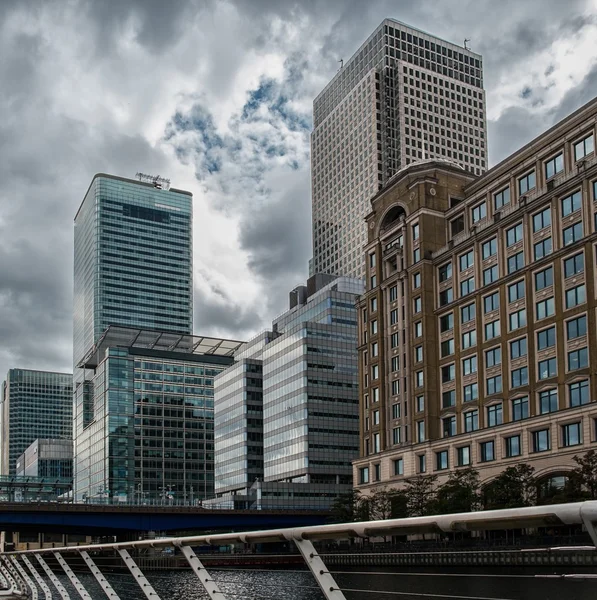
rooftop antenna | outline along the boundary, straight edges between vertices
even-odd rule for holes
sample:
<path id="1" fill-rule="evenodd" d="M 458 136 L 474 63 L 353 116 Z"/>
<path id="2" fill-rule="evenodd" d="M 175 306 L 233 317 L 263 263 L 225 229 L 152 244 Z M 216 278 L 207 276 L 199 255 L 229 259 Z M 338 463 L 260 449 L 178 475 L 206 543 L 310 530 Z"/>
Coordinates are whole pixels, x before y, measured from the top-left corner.
<path id="1" fill-rule="evenodd" d="M 343 59 L 341 59 L 336 62 L 340 63 L 340 69 L 339 69 L 340 71 L 343 67 Z"/>
<path id="2" fill-rule="evenodd" d="M 467 42 L 469 42 L 472 40 L 464 38 L 464 49 L 469 50 L 471 49 L 468 47 L 467 46 Z"/>

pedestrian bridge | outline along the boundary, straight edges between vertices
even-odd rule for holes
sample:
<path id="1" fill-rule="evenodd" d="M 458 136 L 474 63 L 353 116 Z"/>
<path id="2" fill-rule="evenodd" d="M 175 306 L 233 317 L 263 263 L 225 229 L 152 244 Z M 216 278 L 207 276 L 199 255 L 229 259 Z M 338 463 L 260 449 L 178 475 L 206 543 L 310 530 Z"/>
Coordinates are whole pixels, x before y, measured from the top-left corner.
<path id="1" fill-rule="evenodd" d="M 201 530 L 205 531 L 222 530 L 229 531 L 253 529 L 268 529 L 320 525 L 329 522 L 329 513 L 324 511 L 271 511 L 208 509 L 192 506 L 164 506 L 50 503 L 0 503 L 0 531 L 25 531 L 87 534 L 91 535 L 106 534 L 116 535 L 120 533 L 153 531 L 168 532 Z"/>

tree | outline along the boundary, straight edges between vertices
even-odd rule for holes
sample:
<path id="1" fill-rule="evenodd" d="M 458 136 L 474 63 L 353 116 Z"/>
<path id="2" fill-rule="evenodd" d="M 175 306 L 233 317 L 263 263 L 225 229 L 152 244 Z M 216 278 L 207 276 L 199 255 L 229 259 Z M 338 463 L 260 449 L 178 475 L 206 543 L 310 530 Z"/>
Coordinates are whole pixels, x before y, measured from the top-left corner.
<path id="1" fill-rule="evenodd" d="M 383 520 L 393 518 L 403 518 L 408 516 L 407 509 L 407 499 L 404 490 L 388 489 L 384 487 L 378 489 L 369 496 L 369 516 L 371 520 Z"/>
<path id="2" fill-rule="evenodd" d="M 526 463 L 522 463 L 515 466 L 507 468 L 485 488 L 485 509 L 515 508 L 535 505 L 537 498 L 537 484 L 534 474 L 534 468 Z"/>
<path id="3" fill-rule="evenodd" d="M 597 499 L 597 452 L 593 449 L 580 456 L 574 456 L 573 459 L 577 465 L 571 474 L 571 479 L 580 489 L 579 491 L 584 492 L 583 497 L 591 499 Z"/>
<path id="4" fill-rule="evenodd" d="M 444 484 L 440 486 L 436 493 L 436 512 L 440 514 L 445 514 L 474 511 L 481 509 L 481 499 L 479 473 L 471 467 L 451 472 L 448 479 Z"/>
<path id="5" fill-rule="evenodd" d="M 359 491 L 355 490 L 350 491 L 340 495 L 335 499 L 331 507 L 331 515 L 333 521 L 339 523 L 369 520 L 369 502 L 366 497 L 362 497 Z"/>
<path id="6" fill-rule="evenodd" d="M 406 481 L 406 486 L 404 492 L 406 496 L 406 503 L 409 516 L 423 516 L 433 514 L 435 506 L 435 484 L 438 477 L 434 475 L 420 475 Z"/>

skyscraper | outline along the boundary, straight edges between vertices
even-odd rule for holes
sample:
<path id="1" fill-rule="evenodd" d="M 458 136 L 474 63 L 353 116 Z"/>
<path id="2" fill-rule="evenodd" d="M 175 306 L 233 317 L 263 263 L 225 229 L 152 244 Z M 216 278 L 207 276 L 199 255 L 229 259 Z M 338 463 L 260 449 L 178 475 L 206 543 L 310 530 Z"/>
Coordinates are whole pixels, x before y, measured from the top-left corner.
<path id="1" fill-rule="evenodd" d="M 312 166 L 313 272 L 332 273 L 355 277 L 364 277 L 361 247 L 367 242 L 364 218 L 370 210 L 370 198 L 399 170 L 414 161 L 433 157 L 452 160 L 478 176 L 487 168 L 485 100 L 482 57 L 469 50 L 430 35 L 392 19 L 386 19 L 343 66 L 314 102 L 314 124 L 311 147 Z"/>
<path id="2" fill-rule="evenodd" d="M 1 475 L 16 475 L 16 461 L 32 442 L 39 438 L 72 439 L 72 389 L 73 379 L 71 374 L 18 369 L 10 369 L 2 387 L 2 405 L 0 413 L 1 423 Z"/>

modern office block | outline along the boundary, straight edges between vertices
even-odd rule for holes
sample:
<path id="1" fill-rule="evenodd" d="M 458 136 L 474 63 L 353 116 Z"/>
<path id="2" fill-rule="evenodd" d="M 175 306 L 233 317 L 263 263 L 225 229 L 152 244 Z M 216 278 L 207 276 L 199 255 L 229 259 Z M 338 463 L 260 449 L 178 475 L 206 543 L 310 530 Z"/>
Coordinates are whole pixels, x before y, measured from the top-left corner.
<path id="1" fill-rule="evenodd" d="M 16 460 L 36 438 L 72 439 L 72 383 L 73 379 L 71 374 L 19 369 L 10 369 L 2 388 L 1 431 L 2 469 L 0 475 L 16 475 Z"/>
<path id="2" fill-rule="evenodd" d="M 36 439 L 18 458 L 16 464 L 16 477 L 28 477 L 54 479 L 66 479 L 72 482 L 73 470 L 73 459 L 72 440 L 62 439 Z"/>
<path id="3" fill-rule="evenodd" d="M 596 374 L 591 365 L 596 355 L 597 158 L 595 154 L 597 100 L 593 100 L 478 178 L 454 163 L 431 159 L 410 166 L 394 178 L 374 197 L 366 225 L 369 236 L 365 252 L 367 292 L 359 300 L 359 360 L 361 439 L 360 457 L 354 464 L 355 484 L 364 491 L 387 485 L 400 487 L 405 479 L 420 473 L 437 473 L 441 478 L 452 469 L 473 465 L 485 483 L 506 467 L 526 462 L 535 468 L 537 477 L 561 482 L 574 465 L 572 457 L 583 453 L 597 443 Z"/>
<path id="4" fill-rule="evenodd" d="M 272 331 L 264 332 L 235 356 L 236 364 L 215 378 L 216 503 L 240 507 L 265 508 L 328 508 L 337 495 L 352 488 L 351 460 L 358 455 L 358 421 L 356 329 L 355 301 L 364 288 L 360 280 L 319 275 L 309 279 L 307 286 L 300 286 L 290 293 L 290 309 L 273 322 Z"/>
<path id="5" fill-rule="evenodd" d="M 76 397 L 77 423 L 81 424 L 75 456 L 75 497 L 91 502 L 106 500 L 153 503 L 173 500 L 192 504 L 214 495 L 214 440 L 213 429 L 214 377 L 233 363 L 233 354 L 243 344 L 235 341 L 122 327 L 109 327 L 78 367 L 92 374 L 84 384 L 91 389 L 88 397 L 85 391 Z"/>
<path id="6" fill-rule="evenodd" d="M 313 244 L 312 272 L 333 273 L 355 277 L 364 277 L 361 248 L 368 240 L 363 217 L 370 211 L 369 199 L 400 170 L 415 161 L 427 158 L 450 159 L 479 176 L 487 167 L 486 123 L 482 57 L 466 48 L 450 43 L 392 19 L 385 19 L 350 59 L 342 62 L 339 71 L 314 101 L 314 127 L 311 140 Z"/>

